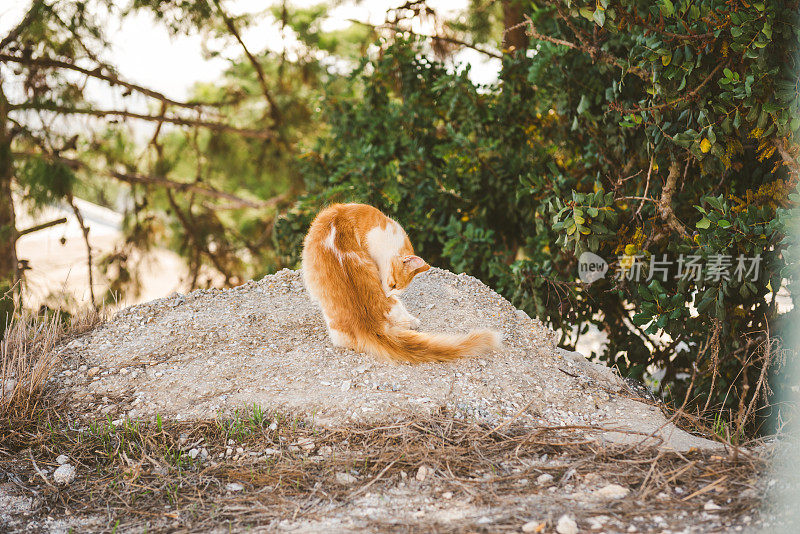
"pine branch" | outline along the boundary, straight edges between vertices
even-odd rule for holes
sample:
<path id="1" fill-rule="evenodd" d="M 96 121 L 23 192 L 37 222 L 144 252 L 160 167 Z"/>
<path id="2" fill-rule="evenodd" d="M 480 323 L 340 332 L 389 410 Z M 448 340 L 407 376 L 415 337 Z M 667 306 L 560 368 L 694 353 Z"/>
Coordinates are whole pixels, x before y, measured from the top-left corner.
<path id="1" fill-rule="evenodd" d="M 137 113 L 125 110 L 106 110 L 87 108 L 73 108 L 47 103 L 23 103 L 9 106 L 9 110 L 34 110 L 49 111 L 64 114 L 71 114 L 88 115 L 97 117 L 116 116 L 127 118 L 157 122 L 161 121 L 182 126 L 199 126 L 213 131 L 228 132 L 248 137 L 262 139 L 274 139 L 275 135 L 272 131 L 240 128 L 227 124 L 173 116 L 149 115 Z"/>
<path id="2" fill-rule="evenodd" d="M 263 69 L 260 63 L 249 50 L 243 41 L 233 21 L 222 8 L 221 4 L 219 0 L 213 0 L 216 7 L 219 13 L 223 19 L 228 29 L 240 45 L 246 56 L 256 72 L 263 93 L 270 106 L 270 114 L 274 122 L 273 126 L 277 126 L 281 121 L 281 115 L 278 107 L 270 92 Z"/>
<path id="3" fill-rule="evenodd" d="M 100 65 L 94 69 L 89 69 L 58 59 L 43 57 L 26 57 L 3 53 L 0 53 L 0 62 L 10 62 L 24 65 L 71 70 L 107 82 L 112 86 L 118 85 L 152 98 L 166 104 L 192 109 L 204 106 L 218 105 L 214 103 L 194 102 L 185 102 L 174 100 L 159 92 L 124 80 L 115 75 L 103 72 L 104 67 L 108 70 L 107 66 Z"/>
<path id="4" fill-rule="evenodd" d="M 183 192 L 190 192 L 217 199 L 224 200 L 230 203 L 226 208 L 227 209 L 234 205 L 238 208 L 253 208 L 257 209 L 272 208 L 289 198 L 287 194 L 280 194 L 264 201 L 256 201 L 245 199 L 233 194 L 218 190 L 210 186 L 194 183 L 177 182 L 161 176 L 152 176 L 134 173 L 126 173 L 107 169 L 103 170 L 94 169 L 88 164 L 78 159 L 28 152 L 15 152 L 14 157 L 42 157 L 65 165 L 74 169 L 83 169 L 91 172 L 105 174 L 125 183 L 143 185 L 152 185 Z"/>
<path id="5" fill-rule="evenodd" d="M 3 50 L 7 45 L 15 40 L 26 27 L 30 25 L 33 20 L 37 15 L 42 6 L 43 8 L 44 0 L 35 0 L 20 23 L 9 32 L 0 42 L 0 50 Z"/>

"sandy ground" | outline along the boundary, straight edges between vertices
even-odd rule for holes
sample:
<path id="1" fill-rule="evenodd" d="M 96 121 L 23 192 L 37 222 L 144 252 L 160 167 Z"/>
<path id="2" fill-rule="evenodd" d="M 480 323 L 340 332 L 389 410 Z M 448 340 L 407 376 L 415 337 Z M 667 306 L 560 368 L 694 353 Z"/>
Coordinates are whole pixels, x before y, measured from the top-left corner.
<path id="1" fill-rule="evenodd" d="M 45 302 L 60 303 L 66 302 L 75 307 L 90 305 L 90 297 L 86 247 L 80 226 L 71 208 L 64 206 L 52 206 L 33 214 L 22 205 L 17 202 L 18 228 L 23 229 L 64 217 L 68 222 L 23 236 L 17 243 L 17 255 L 20 260 L 26 260 L 30 269 L 26 271 L 26 307 L 34 308 Z M 182 259 L 175 253 L 162 249 L 157 249 L 144 258 L 142 277 L 144 282 L 141 294 L 137 296 L 129 296 L 119 302 L 109 303 L 116 308 L 156 299 L 186 287 L 183 282 L 187 276 L 187 269 Z M 94 294 L 101 300 L 109 286 L 96 266 L 98 259 L 112 251 L 122 239 L 121 227 L 122 217 L 119 213 L 76 198 L 76 203 L 90 231 L 89 240 L 92 249 L 95 266 L 93 270 Z"/>

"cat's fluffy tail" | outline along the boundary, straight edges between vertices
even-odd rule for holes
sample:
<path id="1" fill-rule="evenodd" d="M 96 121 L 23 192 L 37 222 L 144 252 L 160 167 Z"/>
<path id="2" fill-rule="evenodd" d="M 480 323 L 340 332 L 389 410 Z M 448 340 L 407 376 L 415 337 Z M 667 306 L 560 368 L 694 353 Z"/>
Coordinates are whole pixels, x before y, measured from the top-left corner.
<path id="1" fill-rule="evenodd" d="M 432 334 L 389 327 L 382 333 L 369 333 L 362 340 L 365 351 L 400 362 L 417 363 L 450 361 L 464 356 L 481 354 L 501 348 L 500 333 L 490 330 L 474 330 L 467 334 L 458 335 L 444 334 Z"/>

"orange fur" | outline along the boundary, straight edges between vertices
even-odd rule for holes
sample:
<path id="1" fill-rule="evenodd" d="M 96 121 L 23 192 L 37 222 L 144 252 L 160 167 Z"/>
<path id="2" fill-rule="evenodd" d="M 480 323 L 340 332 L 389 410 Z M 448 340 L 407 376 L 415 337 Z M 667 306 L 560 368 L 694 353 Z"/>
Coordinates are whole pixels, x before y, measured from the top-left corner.
<path id="1" fill-rule="evenodd" d="M 397 297 L 410 283 L 416 275 L 429 269 L 429 265 L 415 255 L 411 243 L 400 225 L 373 207 L 361 204 L 335 204 L 320 212 L 312 223 L 304 242 L 302 263 L 305 284 L 311 296 L 321 307 L 332 341 L 337 345 L 403 362 L 415 363 L 451 360 L 462 356 L 480 354 L 500 347 L 499 334 L 488 330 L 477 330 L 465 335 L 452 335 L 420 333 L 409 329 L 419 324 L 418 320 L 407 312 Z"/>

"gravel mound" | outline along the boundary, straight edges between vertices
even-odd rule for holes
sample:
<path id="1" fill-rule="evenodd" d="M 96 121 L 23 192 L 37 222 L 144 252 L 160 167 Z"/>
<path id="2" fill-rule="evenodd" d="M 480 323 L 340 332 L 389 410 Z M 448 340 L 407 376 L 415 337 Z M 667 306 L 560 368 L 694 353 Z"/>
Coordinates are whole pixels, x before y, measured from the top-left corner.
<path id="1" fill-rule="evenodd" d="M 180 419 L 206 418 L 257 405 L 265 409 L 280 409 L 304 414 L 320 426 L 342 426 L 354 422 L 380 423 L 443 409 L 459 418 L 474 418 L 492 426 L 510 422 L 529 425 L 598 425 L 623 431 L 606 433 L 605 438 L 617 441 L 640 441 L 640 437 L 624 431 L 658 433 L 668 447 L 683 449 L 713 445 L 670 426 L 656 407 L 632 399 L 623 381 L 609 369 L 589 362 L 582 355 L 557 348 L 556 334 L 525 314 L 475 278 L 433 268 L 415 279 L 403 299 L 410 312 L 420 318 L 423 331 L 457 333 L 480 327 L 498 330 L 503 336 L 504 350 L 478 358 L 468 358 L 446 364 L 398 365 L 331 345 L 320 313 L 306 293 L 300 271 L 285 270 L 228 290 L 197 290 L 185 295 L 179 294 L 127 308 L 100 327 L 60 348 L 64 366 L 57 379 L 92 409 L 115 420 L 163 415 Z"/>

